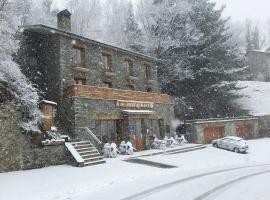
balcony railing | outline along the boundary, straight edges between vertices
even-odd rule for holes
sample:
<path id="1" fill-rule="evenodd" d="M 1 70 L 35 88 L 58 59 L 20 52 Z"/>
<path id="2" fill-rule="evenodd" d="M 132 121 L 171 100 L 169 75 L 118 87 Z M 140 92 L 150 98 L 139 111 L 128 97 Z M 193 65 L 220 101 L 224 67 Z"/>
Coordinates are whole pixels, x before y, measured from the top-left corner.
<path id="1" fill-rule="evenodd" d="M 137 101 L 151 102 L 158 103 L 172 103 L 172 97 L 168 95 L 164 94 L 153 93 L 136 91 L 125 90 L 110 88 L 106 88 L 93 86 L 85 85 L 74 85 L 65 89 L 64 94 L 64 98 L 73 97 L 84 97 L 94 99 L 101 99 L 116 100 Z"/>

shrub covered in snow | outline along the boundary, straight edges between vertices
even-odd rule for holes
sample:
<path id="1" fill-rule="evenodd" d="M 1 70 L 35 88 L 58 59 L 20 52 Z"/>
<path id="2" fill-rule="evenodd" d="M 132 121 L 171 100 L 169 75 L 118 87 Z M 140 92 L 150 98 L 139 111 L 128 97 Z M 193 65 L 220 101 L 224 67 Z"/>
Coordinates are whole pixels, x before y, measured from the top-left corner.
<path id="1" fill-rule="evenodd" d="M 21 127 L 27 132 L 32 131 L 39 131 L 39 124 L 42 118 L 42 115 L 38 107 L 39 96 L 36 88 L 30 83 L 22 72 L 18 64 L 13 61 L 13 57 L 16 53 L 18 48 L 18 41 L 15 37 L 17 33 L 16 31 L 18 27 L 18 21 L 20 21 L 20 17 L 13 14 L 16 12 L 16 6 L 13 1 L 6 1 L 0 0 L 0 62 L 0 88 L 5 88 L 6 92 L 12 95 L 12 100 L 4 103 L 9 103 L 14 105 L 18 107 L 23 114 L 23 118 L 21 123 Z"/>

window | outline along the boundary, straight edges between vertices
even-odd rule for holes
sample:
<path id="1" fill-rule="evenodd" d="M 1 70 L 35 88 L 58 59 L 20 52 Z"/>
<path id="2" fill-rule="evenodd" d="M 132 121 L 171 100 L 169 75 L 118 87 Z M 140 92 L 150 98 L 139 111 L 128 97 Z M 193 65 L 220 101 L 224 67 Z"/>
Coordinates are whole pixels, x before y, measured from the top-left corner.
<path id="1" fill-rule="evenodd" d="M 148 64 L 144 64 L 145 70 L 145 78 L 150 79 L 151 77 L 151 66 Z"/>
<path id="2" fill-rule="evenodd" d="M 135 89 L 134 85 L 128 84 L 130 85 L 127 85 L 128 90 L 130 90 L 134 91 Z"/>
<path id="3" fill-rule="evenodd" d="M 110 54 L 106 53 L 102 53 L 102 58 L 103 68 L 107 71 L 112 71 L 112 56 Z"/>
<path id="4" fill-rule="evenodd" d="M 111 81 L 104 81 L 103 83 L 103 87 L 108 88 L 113 88 L 113 85 Z"/>
<path id="5" fill-rule="evenodd" d="M 151 93 L 152 92 L 152 88 L 148 87 L 146 89 L 147 92 Z"/>
<path id="6" fill-rule="evenodd" d="M 86 85 L 86 78 L 82 77 L 74 77 L 74 80 L 75 84 L 82 85 Z"/>
<path id="7" fill-rule="evenodd" d="M 134 76 L 133 61 L 131 59 L 127 58 L 125 59 L 127 70 L 127 72 L 129 76 Z"/>
<path id="8" fill-rule="evenodd" d="M 74 45 L 73 47 L 75 51 L 75 56 L 74 61 L 77 67 L 78 66 L 85 66 L 85 48 L 81 45 Z"/>

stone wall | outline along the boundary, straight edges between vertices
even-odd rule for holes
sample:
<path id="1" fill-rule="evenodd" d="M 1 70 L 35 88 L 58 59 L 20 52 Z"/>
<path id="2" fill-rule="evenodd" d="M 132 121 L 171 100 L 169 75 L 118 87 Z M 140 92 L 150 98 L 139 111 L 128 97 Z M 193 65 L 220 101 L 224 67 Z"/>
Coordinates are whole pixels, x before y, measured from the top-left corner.
<path id="1" fill-rule="evenodd" d="M 18 53 L 18 60 L 24 73 L 32 82 L 38 86 L 39 90 L 43 92 L 43 98 L 49 100 L 57 102 L 61 99 L 62 95 L 61 91 L 62 85 L 62 81 L 60 75 L 60 70 L 59 49 L 60 45 L 59 38 L 57 35 L 42 34 L 25 31 L 24 34 L 25 35 L 24 40 L 22 40 L 20 49 Z"/>
<path id="2" fill-rule="evenodd" d="M 125 108 L 116 108 L 115 104 L 115 100 L 94 99 L 79 97 L 71 97 L 73 98 L 68 98 L 64 100 L 64 104 L 71 105 L 70 110 L 74 110 L 74 114 L 75 118 L 72 119 L 73 128 L 70 129 L 74 131 L 71 136 L 74 136 L 75 132 L 81 127 L 88 127 L 95 132 L 95 125 L 98 120 L 124 120 L 123 114 L 120 110 L 125 110 Z M 170 129 L 167 133 L 168 136 L 174 132 L 173 127 L 170 126 L 172 121 L 174 118 L 174 108 L 172 104 L 154 103 L 154 107 L 150 110 L 154 110 L 154 115 L 148 117 L 152 119 L 164 119 L 164 125 L 168 125 L 169 129 Z M 69 103 L 73 101 L 73 104 Z M 131 110 L 135 110 L 134 108 Z"/>
<path id="3" fill-rule="evenodd" d="M 53 146 L 39 147 L 35 147 L 31 141 L 32 139 L 31 135 L 26 135 L 22 133 L 20 127 L 19 128 L 20 113 L 11 107 L 0 107 L 0 172 L 4 172 L 11 171 L 38 168 L 53 165 L 59 165 L 67 163 L 70 160 L 69 155 L 64 145 Z"/>
<path id="4" fill-rule="evenodd" d="M 111 49 L 105 48 L 93 43 L 87 42 L 87 40 L 76 40 L 71 37 L 60 37 L 60 65 L 62 72 L 63 89 L 69 86 L 74 84 L 74 77 L 86 77 L 86 84 L 89 85 L 101 87 L 103 86 L 103 81 L 108 80 L 112 81 L 113 85 L 113 88 L 122 89 L 127 89 L 127 84 L 133 84 L 136 91 L 146 91 L 146 87 L 149 86 L 151 87 L 153 92 L 159 93 L 157 78 L 157 70 L 156 65 L 154 61 L 148 60 L 126 53 L 118 51 L 112 47 Z M 85 66 L 81 67 L 76 67 L 75 62 L 75 52 L 73 48 L 73 44 L 79 44 L 85 46 Z M 109 52 L 112 58 L 112 69 L 110 73 L 105 73 L 102 64 L 102 52 Z M 125 60 L 127 56 L 129 58 L 133 61 L 134 77 L 129 77 Z M 145 80 L 145 73 L 144 62 L 150 64 L 152 73 L 150 80 Z"/>

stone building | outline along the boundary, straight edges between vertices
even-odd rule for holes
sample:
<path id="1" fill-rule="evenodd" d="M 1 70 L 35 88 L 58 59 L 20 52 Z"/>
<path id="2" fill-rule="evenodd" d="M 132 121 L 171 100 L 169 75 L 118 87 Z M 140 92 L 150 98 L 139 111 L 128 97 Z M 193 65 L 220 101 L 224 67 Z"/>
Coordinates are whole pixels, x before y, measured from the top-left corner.
<path id="1" fill-rule="evenodd" d="M 252 50 L 248 52 L 249 71 L 248 74 L 249 74 L 249 78 L 248 79 L 252 81 L 270 81 L 270 48 L 269 48 L 264 51 L 260 50 Z"/>
<path id="2" fill-rule="evenodd" d="M 33 25 L 25 27 L 23 32 L 24 36 L 19 54 L 19 62 L 24 68 L 25 74 L 33 80 L 44 93 L 44 98 L 57 103 L 56 119 L 55 120 L 57 125 L 62 132 L 67 133 L 74 139 L 83 140 L 87 140 L 91 139 L 89 135 L 83 131 L 86 127 L 92 131 L 99 139 L 103 143 L 113 141 L 117 143 L 125 139 L 130 139 L 138 149 L 144 149 L 148 147 L 150 137 L 154 135 L 161 138 L 172 133 L 172 128 L 169 123 L 174 119 L 174 111 L 172 103 L 172 97 L 168 95 L 160 93 L 157 77 L 157 66 L 160 61 L 155 58 L 135 52 L 113 46 L 89 39 L 72 33 L 70 20 L 71 14 L 66 9 L 57 15 L 58 21 L 58 27 L 54 28 L 43 25 Z"/>

